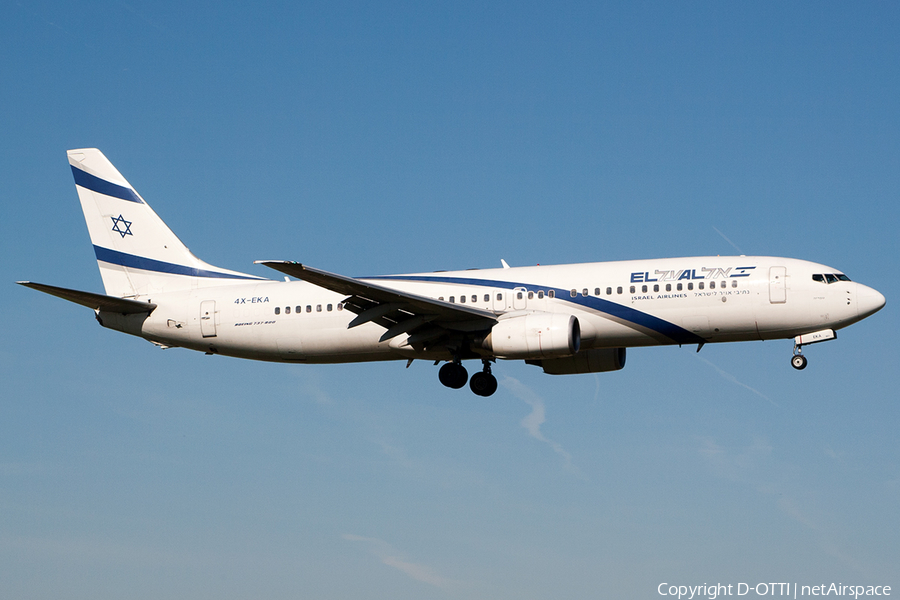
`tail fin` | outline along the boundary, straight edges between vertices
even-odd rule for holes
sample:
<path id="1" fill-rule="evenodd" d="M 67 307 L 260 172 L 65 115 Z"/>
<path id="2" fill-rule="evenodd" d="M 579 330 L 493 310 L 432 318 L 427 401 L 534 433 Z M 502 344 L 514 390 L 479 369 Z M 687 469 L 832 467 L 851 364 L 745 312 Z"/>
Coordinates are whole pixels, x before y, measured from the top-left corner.
<path id="1" fill-rule="evenodd" d="M 234 283 L 238 280 L 260 280 L 261 278 L 212 266 L 196 258 L 158 216 L 101 152 L 96 149 L 75 149 L 67 153 L 106 292 L 109 296 L 128 297 Z"/>

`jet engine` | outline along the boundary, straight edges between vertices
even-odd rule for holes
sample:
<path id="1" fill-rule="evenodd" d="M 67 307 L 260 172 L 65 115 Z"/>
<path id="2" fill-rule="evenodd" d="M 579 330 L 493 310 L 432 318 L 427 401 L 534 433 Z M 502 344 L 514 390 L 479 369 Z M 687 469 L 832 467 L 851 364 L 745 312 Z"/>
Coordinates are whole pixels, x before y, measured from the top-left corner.
<path id="1" fill-rule="evenodd" d="M 503 319 L 495 325 L 483 341 L 482 346 L 491 351 L 496 357 L 511 359 L 538 359 L 571 356 L 579 351 L 581 338 L 578 319 L 572 315 L 556 313 L 537 312 Z"/>

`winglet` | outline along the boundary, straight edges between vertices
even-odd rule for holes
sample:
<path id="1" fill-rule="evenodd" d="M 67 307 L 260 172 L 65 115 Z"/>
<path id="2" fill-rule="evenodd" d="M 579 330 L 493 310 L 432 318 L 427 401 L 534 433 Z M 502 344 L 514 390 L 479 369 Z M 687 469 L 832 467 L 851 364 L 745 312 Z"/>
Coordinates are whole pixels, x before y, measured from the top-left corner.
<path id="1" fill-rule="evenodd" d="M 504 269 L 509 269 L 510 267 L 506 261 L 505 260 L 501 258 L 500 261 Z"/>

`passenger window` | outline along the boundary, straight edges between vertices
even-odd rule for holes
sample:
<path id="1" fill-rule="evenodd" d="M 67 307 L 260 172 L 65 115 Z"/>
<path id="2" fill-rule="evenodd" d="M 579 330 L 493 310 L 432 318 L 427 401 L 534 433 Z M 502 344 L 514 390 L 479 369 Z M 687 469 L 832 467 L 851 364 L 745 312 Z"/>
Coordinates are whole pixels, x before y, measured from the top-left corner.
<path id="1" fill-rule="evenodd" d="M 647 285 L 643 285 L 642 288 L 642 293 L 646 293 L 648 291 L 648 287 Z"/>
<path id="2" fill-rule="evenodd" d="M 682 283 L 678 283 L 676 288 L 678 292 L 683 290 L 683 285 Z"/>
<path id="3" fill-rule="evenodd" d="M 337 306 L 337 311 L 342 311 L 343 307 L 343 303 L 338 303 Z"/>
<path id="4" fill-rule="evenodd" d="M 601 294 L 601 290 L 598 286 L 596 289 L 595 287 L 594 294 L 596 296 L 600 296 Z"/>
<path id="5" fill-rule="evenodd" d="M 656 284 L 653 287 L 653 291 L 655 292 L 659 292 L 659 286 L 660 285 Z"/>
<path id="6" fill-rule="evenodd" d="M 471 302 L 475 303 L 476 301 L 477 303 L 477 295 L 474 295 L 474 293 L 471 297 Z"/>
<path id="7" fill-rule="evenodd" d="M 543 299 L 544 295 L 544 291 L 543 290 L 539 290 L 538 293 L 538 299 Z"/>
<path id="8" fill-rule="evenodd" d="M 496 298 L 497 301 L 501 301 L 503 298 L 502 293 L 497 293 Z"/>
<path id="9" fill-rule="evenodd" d="M 455 296 L 450 296 L 449 298 L 449 302 L 451 303 L 455 303 Z"/>
<path id="10" fill-rule="evenodd" d="M 617 294 L 621 294 L 623 293 L 623 289 L 620 285 L 618 288 L 617 286 Z"/>
<path id="11" fill-rule="evenodd" d="M 289 306 L 285 307 L 285 314 L 291 314 L 291 308 L 292 307 Z"/>
<path id="12" fill-rule="evenodd" d="M 573 289 L 571 289 L 570 292 L 570 296 L 574 298 L 575 297 L 577 296 L 577 290 Z"/>
<path id="13" fill-rule="evenodd" d="M 280 313 L 280 307 L 275 307 L 274 311 L 275 315 L 279 315 Z"/>
<path id="14" fill-rule="evenodd" d="M 316 312 L 322 312 L 322 306 L 323 305 L 320 304 L 316 305 Z"/>
<path id="15" fill-rule="evenodd" d="M 534 295 L 533 291 L 529 291 L 528 294 L 528 300 L 533 299 Z"/>
<path id="16" fill-rule="evenodd" d="M 484 302 L 486 302 L 486 303 L 490 301 L 490 297 L 489 294 L 485 294 L 484 297 Z"/>
<path id="17" fill-rule="evenodd" d="M 332 304 L 328 304 L 326 308 L 327 311 L 330 312 L 333 310 L 333 306 Z"/>
<path id="18" fill-rule="evenodd" d="M 552 299 L 553 298 L 555 298 L 555 290 L 549 290 L 548 293 L 548 297 Z"/>
<path id="19" fill-rule="evenodd" d="M 440 301 L 444 301 L 444 297 L 439 297 L 438 300 Z"/>
<path id="20" fill-rule="evenodd" d="M 295 312 L 296 314 L 300 314 L 302 311 L 302 306 L 296 306 L 295 308 Z"/>
<path id="21" fill-rule="evenodd" d="M 715 281 L 711 281 L 710 284 L 710 289 L 715 289 L 716 285 L 715 286 Z"/>
<path id="22" fill-rule="evenodd" d="M 633 294 L 635 293 L 635 286 L 630 286 L 630 293 Z"/>
<path id="23" fill-rule="evenodd" d="M 732 288 L 736 288 L 738 285 L 738 284 L 737 280 L 732 280 Z"/>
<path id="24" fill-rule="evenodd" d="M 693 290 L 693 282 L 688 282 L 687 287 L 688 290 Z"/>
<path id="25" fill-rule="evenodd" d="M 671 284 L 666 284 L 666 291 L 669 292 L 671 291 Z"/>
<path id="26" fill-rule="evenodd" d="M 587 288 L 584 288 L 582 291 L 582 296 L 587 297 L 589 294 L 589 292 Z"/>
<path id="27" fill-rule="evenodd" d="M 465 295 L 461 295 L 460 298 L 460 303 L 465 303 L 466 301 L 466 297 Z"/>
<path id="28" fill-rule="evenodd" d="M 306 312 L 308 313 L 312 312 L 312 307 L 311 305 L 307 305 L 306 308 Z"/>
<path id="29" fill-rule="evenodd" d="M 519 291 L 518 291 L 516 295 L 517 299 L 523 299 L 523 292 Z"/>
<path id="30" fill-rule="evenodd" d="M 606 294 L 608 295 L 612 295 L 612 289 L 611 287 L 607 287 L 606 290 Z"/>
<path id="31" fill-rule="evenodd" d="M 705 289 L 704 288 L 704 282 L 699 282 L 698 287 L 701 290 Z"/>

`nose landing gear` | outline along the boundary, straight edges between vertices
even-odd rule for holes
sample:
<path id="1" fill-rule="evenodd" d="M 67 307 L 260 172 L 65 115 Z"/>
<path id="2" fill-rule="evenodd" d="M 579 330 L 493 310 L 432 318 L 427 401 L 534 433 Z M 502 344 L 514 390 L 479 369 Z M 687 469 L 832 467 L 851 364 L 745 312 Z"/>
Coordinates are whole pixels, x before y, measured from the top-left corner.
<path id="1" fill-rule="evenodd" d="M 793 348 L 793 355 L 791 359 L 791 363 L 792 367 L 798 370 L 802 370 L 806 368 L 808 362 L 805 356 L 802 355 L 802 340 L 795 340 L 795 344 Z"/>
<path id="2" fill-rule="evenodd" d="M 798 370 L 803 370 L 807 365 L 807 359 L 802 354 L 802 347 L 811 344 L 836 339 L 836 331 L 828 329 L 806 334 L 799 335 L 794 338 L 793 356 L 791 360 L 792 366 Z"/>

